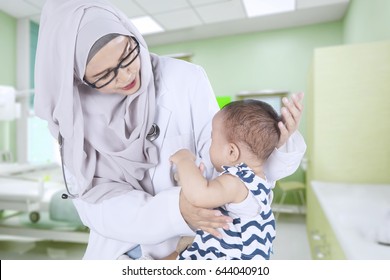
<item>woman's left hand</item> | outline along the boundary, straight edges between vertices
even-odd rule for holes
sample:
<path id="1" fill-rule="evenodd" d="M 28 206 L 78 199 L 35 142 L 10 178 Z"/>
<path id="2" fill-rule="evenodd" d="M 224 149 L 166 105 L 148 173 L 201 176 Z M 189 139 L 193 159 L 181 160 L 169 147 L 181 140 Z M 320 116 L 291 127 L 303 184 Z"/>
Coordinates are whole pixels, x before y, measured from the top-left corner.
<path id="1" fill-rule="evenodd" d="M 281 134 L 279 142 L 277 148 L 279 148 L 285 144 L 290 136 L 298 129 L 303 110 L 303 106 L 302 102 L 304 97 L 304 93 L 303 92 L 292 95 L 291 100 L 285 97 L 282 100 L 284 106 L 281 108 L 282 120 L 278 124 Z"/>

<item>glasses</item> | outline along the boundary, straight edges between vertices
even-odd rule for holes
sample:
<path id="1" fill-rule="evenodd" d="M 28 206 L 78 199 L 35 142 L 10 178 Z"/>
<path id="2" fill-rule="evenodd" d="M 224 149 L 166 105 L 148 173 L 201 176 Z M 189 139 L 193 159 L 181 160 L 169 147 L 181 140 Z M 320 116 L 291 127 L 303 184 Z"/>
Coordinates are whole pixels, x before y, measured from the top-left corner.
<path id="1" fill-rule="evenodd" d="M 92 83 L 88 82 L 85 78 L 85 76 L 83 79 L 86 84 L 93 88 L 98 89 L 102 88 L 108 85 L 109 84 L 117 77 L 119 69 L 122 68 L 122 69 L 130 66 L 135 60 L 139 55 L 140 51 L 140 48 L 139 43 L 134 37 L 130 37 L 129 42 L 135 42 L 136 46 L 132 49 L 130 51 L 119 63 L 116 67 L 112 69 L 105 74 L 94 82 Z"/>

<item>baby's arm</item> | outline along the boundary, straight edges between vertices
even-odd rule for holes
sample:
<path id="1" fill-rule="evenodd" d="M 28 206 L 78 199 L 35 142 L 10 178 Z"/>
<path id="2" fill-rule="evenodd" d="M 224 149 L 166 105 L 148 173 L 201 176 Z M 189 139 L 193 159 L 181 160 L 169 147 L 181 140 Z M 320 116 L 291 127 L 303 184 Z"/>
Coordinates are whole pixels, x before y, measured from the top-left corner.
<path id="1" fill-rule="evenodd" d="M 237 203 L 242 201 L 246 198 L 248 191 L 244 184 L 237 178 L 231 175 L 222 175 L 212 180 L 207 180 L 202 174 L 195 162 L 196 158 L 189 150 L 183 149 L 172 155 L 170 159 L 172 163 L 176 165 L 177 169 L 177 178 L 179 183 L 185 196 L 190 203 L 198 207 L 209 208 L 214 208 L 229 203 Z"/>

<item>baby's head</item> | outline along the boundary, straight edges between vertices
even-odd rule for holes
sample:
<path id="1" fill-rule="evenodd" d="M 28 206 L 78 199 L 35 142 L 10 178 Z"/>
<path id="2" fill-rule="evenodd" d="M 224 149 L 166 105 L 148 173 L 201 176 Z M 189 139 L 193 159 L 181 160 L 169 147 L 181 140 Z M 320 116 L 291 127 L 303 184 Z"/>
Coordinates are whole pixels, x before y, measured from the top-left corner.
<path id="1" fill-rule="evenodd" d="M 228 163 L 222 163 L 223 159 L 217 160 L 223 153 L 229 158 L 235 158 L 230 156 L 234 151 L 236 145 L 238 153 L 253 156 L 262 163 L 269 157 L 277 145 L 280 137 L 280 131 L 278 127 L 278 123 L 281 119 L 272 107 L 261 100 L 244 100 L 231 102 L 221 109 L 214 118 L 213 125 L 212 146 L 210 150 L 212 161 L 215 166 L 219 166 Z M 220 156 L 217 154 L 219 149 Z M 242 153 L 245 149 L 246 153 Z"/>

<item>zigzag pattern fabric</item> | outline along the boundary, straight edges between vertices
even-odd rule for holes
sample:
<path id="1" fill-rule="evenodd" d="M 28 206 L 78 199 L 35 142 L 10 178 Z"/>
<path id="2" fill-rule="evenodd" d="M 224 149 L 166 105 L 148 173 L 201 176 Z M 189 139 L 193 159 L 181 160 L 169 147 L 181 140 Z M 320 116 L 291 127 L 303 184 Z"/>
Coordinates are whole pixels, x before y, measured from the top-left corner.
<path id="1" fill-rule="evenodd" d="M 272 252 L 272 243 L 276 236 L 275 227 L 275 221 L 271 206 L 273 185 L 256 175 L 244 162 L 233 167 L 223 166 L 224 171 L 220 174 L 230 174 L 239 178 L 245 184 L 249 191 L 248 197 L 242 202 L 238 203 L 232 203 L 218 208 L 224 215 L 228 215 L 233 218 L 233 222 L 229 226 L 228 230 L 221 229 L 222 239 L 217 238 L 212 235 L 201 230 L 198 230 L 193 243 L 186 250 L 179 254 L 178 259 L 184 260 L 187 259 L 195 260 L 200 259 L 206 259 L 213 260 L 217 259 L 240 260 L 261 259 L 269 260 Z"/>

